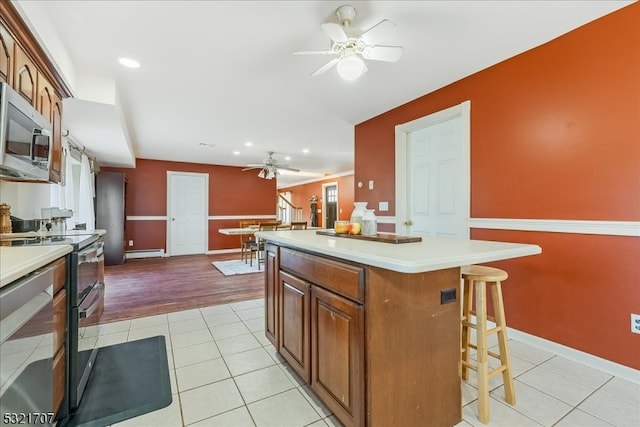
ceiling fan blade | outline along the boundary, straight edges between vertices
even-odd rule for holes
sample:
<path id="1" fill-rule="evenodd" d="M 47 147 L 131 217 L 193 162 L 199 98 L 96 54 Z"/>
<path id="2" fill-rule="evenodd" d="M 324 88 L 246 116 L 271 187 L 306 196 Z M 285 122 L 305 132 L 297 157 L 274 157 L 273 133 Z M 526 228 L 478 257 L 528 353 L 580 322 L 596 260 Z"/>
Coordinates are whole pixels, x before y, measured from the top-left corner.
<path id="1" fill-rule="evenodd" d="M 329 37 L 332 41 L 337 42 L 348 42 L 348 37 L 344 30 L 344 29 L 341 25 L 334 23 L 324 23 L 320 25 L 323 30 Z"/>
<path id="2" fill-rule="evenodd" d="M 362 34 L 360 37 L 367 45 L 374 45 L 378 44 L 382 42 L 391 40 L 397 33 L 397 28 L 395 24 L 389 20 L 385 19 L 364 32 Z"/>
<path id="3" fill-rule="evenodd" d="M 301 169 L 294 168 L 287 166 L 277 166 L 277 169 L 282 170 L 284 170 L 294 172 L 299 172 L 300 170 Z"/>
<path id="4" fill-rule="evenodd" d="M 388 62 L 395 62 L 399 60 L 402 56 L 403 52 L 403 48 L 400 46 L 387 46 L 375 45 L 373 46 L 367 46 L 362 52 L 363 58 L 372 60 Z"/>
<path id="5" fill-rule="evenodd" d="M 299 51 L 293 52 L 293 55 L 326 55 L 335 54 L 337 53 L 331 50 L 326 50 L 324 51 Z"/>
<path id="6" fill-rule="evenodd" d="M 248 166 L 250 167 L 243 168 L 242 171 L 254 170 L 255 169 L 261 168 L 261 166 Z"/>
<path id="7" fill-rule="evenodd" d="M 311 76 L 316 76 L 322 74 L 339 62 L 340 58 L 335 58 L 330 61 L 311 74 Z"/>

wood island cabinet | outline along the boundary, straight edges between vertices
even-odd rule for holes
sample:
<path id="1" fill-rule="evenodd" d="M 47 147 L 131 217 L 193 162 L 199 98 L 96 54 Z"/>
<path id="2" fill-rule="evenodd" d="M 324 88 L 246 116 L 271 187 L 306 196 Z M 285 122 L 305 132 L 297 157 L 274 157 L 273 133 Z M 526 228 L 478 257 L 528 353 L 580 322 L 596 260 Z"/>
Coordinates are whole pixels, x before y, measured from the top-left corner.
<path id="1" fill-rule="evenodd" d="M 460 349 L 459 302 L 441 303 L 441 291 L 459 282 L 460 268 L 455 268 L 419 273 L 402 273 L 339 259 L 297 248 L 271 242 L 266 245 L 265 284 L 265 309 L 266 335 L 291 367 L 345 426 L 404 426 L 437 426 L 456 425 L 461 419 L 461 390 L 459 377 Z"/>

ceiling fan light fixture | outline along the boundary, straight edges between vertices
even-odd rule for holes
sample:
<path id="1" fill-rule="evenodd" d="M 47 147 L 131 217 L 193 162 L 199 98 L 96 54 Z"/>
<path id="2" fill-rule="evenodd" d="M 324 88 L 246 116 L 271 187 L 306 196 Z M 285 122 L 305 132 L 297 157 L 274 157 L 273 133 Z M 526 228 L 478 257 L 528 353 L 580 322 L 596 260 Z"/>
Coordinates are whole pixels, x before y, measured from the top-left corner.
<path id="1" fill-rule="evenodd" d="M 267 177 L 266 176 L 265 173 L 265 169 L 261 169 L 259 173 L 258 172 L 258 177 L 263 178 Z"/>
<path id="2" fill-rule="evenodd" d="M 350 55 L 343 58 L 338 62 L 336 66 L 338 74 L 342 79 L 350 81 L 358 79 L 366 70 L 366 65 L 365 67 L 364 61 L 357 56 L 353 55 Z"/>

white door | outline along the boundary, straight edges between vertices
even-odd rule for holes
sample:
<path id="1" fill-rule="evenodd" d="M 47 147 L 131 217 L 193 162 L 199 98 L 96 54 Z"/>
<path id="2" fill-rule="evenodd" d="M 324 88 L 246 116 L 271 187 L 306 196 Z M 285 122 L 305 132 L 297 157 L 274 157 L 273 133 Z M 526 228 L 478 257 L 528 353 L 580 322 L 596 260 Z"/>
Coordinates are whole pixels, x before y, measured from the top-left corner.
<path id="1" fill-rule="evenodd" d="M 168 223 L 167 232 L 169 255 L 205 254 L 208 242 L 208 231 L 207 227 L 208 211 L 208 174 L 168 172 Z"/>
<path id="2" fill-rule="evenodd" d="M 396 229 L 399 233 L 446 237 L 469 238 L 470 194 L 470 101 L 396 127 L 396 174 L 397 218 Z"/>

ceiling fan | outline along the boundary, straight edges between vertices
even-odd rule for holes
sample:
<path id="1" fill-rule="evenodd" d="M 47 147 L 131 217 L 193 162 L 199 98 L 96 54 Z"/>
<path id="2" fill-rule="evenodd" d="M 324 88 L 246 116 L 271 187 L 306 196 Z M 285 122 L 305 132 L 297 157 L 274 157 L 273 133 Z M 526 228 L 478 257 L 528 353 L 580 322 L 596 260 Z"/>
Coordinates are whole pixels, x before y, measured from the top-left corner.
<path id="1" fill-rule="evenodd" d="M 310 75 L 316 76 L 324 73 L 335 65 L 338 73 L 344 80 L 355 80 L 367 71 L 366 65 L 362 59 L 389 62 L 396 62 L 401 58 L 403 51 L 401 46 L 383 45 L 379 44 L 391 39 L 396 35 L 397 29 L 395 23 L 385 19 L 365 31 L 352 27 L 351 23 L 356 15 L 356 9 L 349 5 L 342 5 L 335 11 L 340 23 L 322 23 L 321 27 L 331 40 L 331 49 L 323 51 L 302 51 L 294 52 L 295 55 L 338 55 Z"/>
<path id="2" fill-rule="evenodd" d="M 261 164 L 248 164 L 246 168 L 241 170 L 244 171 L 256 169 L 260 169 L 258 176 L 265 179 L 271 179 L 275 178 L 279 170 L 284 170 L 294 172 L 299 172 L 301 169 L 293 168 L 284 164 L 279 164 L 277 160 L 273 158 L 274 151 L 267 152 L 268 156 Z"/>

